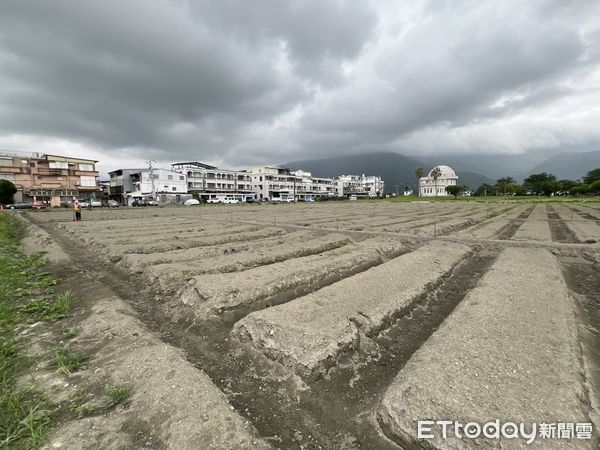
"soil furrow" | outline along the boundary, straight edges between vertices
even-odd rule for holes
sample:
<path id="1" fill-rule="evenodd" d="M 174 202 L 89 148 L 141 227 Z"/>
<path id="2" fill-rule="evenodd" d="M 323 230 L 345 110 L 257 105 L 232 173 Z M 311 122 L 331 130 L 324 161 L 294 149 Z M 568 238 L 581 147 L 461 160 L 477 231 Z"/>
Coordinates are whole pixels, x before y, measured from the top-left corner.
<path id="1" fill-rule="evenodd" d="M 560 217 L 553 206 L 547 206 L 547 213 L 549 221 L 550 230 L 553 242 L 572 243 L 579 243 L 579 240 L 570 228 L 568 228 L 564 221 L 560 219 Z"/>

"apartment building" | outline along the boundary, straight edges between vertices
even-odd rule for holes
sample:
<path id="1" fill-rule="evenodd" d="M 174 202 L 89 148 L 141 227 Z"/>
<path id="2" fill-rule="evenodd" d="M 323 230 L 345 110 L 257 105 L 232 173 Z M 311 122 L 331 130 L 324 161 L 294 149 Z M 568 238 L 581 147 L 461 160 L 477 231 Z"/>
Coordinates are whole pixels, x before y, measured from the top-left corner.
<path id="1" fill-rule="evenodd" d="M 384 193 L 384 181 L 379 176 L 367 176 L 363 175 L 341 175 L 335 179 L 336 189 L 336 195 L 339 197 L 353 196 L 362 197 L 376 197 Z"/>
<path id="2" fill-rule="evenodd" d="M 99 191 L 99 172 L 95 169 L 98 161 L 57 155 L 44 154 L 40 155 L 35 153 L 26 156 L 10 153 L 0 154 L 0 179 L 5 179 L 12 182 L 18 188 L 15 197 L 15 202 L 42 201 L 51 206 L 64 206 L 75 198 L 86 199 L 95 198 Z"/>
<path id="3" fill-rule="evenodd" d="M 311 201 L 317 198 L 340 197 L 353 195 L 374 197 L 383 192 L 384 184 L 380 177 L 347 175 L 336 178 L 313 177 L 311 172 L 300 170 L 291 171 L 287 168 L 276 166 L 262 166 L 244 170 L 235 170 L 223 169 L 196 161 L 171 164 L 172 170 L 154 169 L 156 180 L 154 188 L 151 187 L 148 169 L 121 169 L 110 173 L 110 197 L 126 204 L 137 198 L 152 197 L 162 202 L 179 202 L 183 193 L 187 193 L 205 201 L 214 200 L 235 199 L 242 203 L 253 200 L 284 201 Z M 175 181 L 182 184 L 174 185 Z"/>
<path id="4" fill-rule="evenodd" d="M 242 170 L 234 170 L 222 169 L 206 164 L 198 162 L 184 162 L 172 164 L 172 171 L 183 174 L 187 177 L 187 188 L 188 192 L 194 194 L 204 200 L 208 200 L 216 198 L 233 197 L 242 203 L 255 198 L 255 193 L 252 186 L 252 178 L 249 172 Z"/>
<path id="5" fill-rule="evenodd" d="M 179 172 L 158 168 L 146 168 L 142 169 L 121 169 L 113 171 L 109 173 L 110 180 L 109 191 L 110 198 L 126 205 L 131 205 L 136 201 L 156 200 L 160 203 L 171 204 L 181 203 L 193 196 L 188 191 L 187 176 Z"/>

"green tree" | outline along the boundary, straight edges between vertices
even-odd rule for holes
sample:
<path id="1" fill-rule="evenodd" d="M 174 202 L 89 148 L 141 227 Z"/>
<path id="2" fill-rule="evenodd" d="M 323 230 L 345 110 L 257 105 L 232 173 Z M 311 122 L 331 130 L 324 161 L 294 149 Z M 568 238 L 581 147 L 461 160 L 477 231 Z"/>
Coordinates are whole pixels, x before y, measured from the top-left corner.
<path id="1" fill-rule="evenodd" d="M 596 181 L 600 180 L 600 168 L 597 168 L 592 170 L 588 171 L 587 175 L 583 177 L 583 182 L 586 184 L 591 184 L 595 182 Z"/>
<path id="2" fill-rule="evenodd" d="M 437 180 L 442 174 L 440 169 L 438 168 L 440 167 L 435 167 L 431 170 L 430 175 L 434 181 L 435 192 L 435 196 L 437 196 Z"/>
<path id="3" fill-rule="evenodd" d="M 515 181 L 512 177 L 508 176 L 507 177 L 503 177 L 497 180 L 496 184 L 496 188 L 499 193 L 503 195 L 512 194 L 514 191 L 514 186 L 516 183 Z"/>
<path id="4" fill-rule="evenodd" d="M 17 191 L 16 186 L 11 182 L 7 180 L 2 179 L 0 182 L 0 204 L 10 204 L 14 203 L 14 195 Z"/>
<path id="5" fill-rule="evenodd" d="M 419 197 L 420 195 L 420 188 L 419 181 L 422 176 L 423 178 L 424 172 L 424 171 L 423 167 L 417 167 L 415 171 L 415 175 L 417 179 L 417 186 Z"/>
<path id="6" fill-rule="evenodd" d="M 579 184 L 575 181 L 571 180 L 565 180 L 560 180 L 557 182 L 558 188 L 561 191 L 569 191 L 574 187 L 578 185 Z"/>
<path id="7" fill-rule="evenodd" d="M 600 194 L 600 178 L 599 180 L 595 181 L 590 184 L 589 183 L 589 188 L 590 192 L 596 194 Z"/>
<path id="8" fill-rule="evenodd" d="M 474 195 L 477 196 L 495 196 L 495 187 L 487 183 L 483 183 L 475 192 Z"/>
<path id="9" fill-rule="evenodd" d="M 549 195 L 557 190 L 557 185 L 556 178 L 554 175 L 543 172 L 538 174 L 533 174 L 524 180 L 523 186 L 525 190 L 530 191 L 535 194 L 540 195 Z"/>
<path id="10" fill-rule="evenodd" d="M 455 198 L 461 193 L 465 191 L 465 186 L 461 185 L 451 185 L 445 187 L 445 191 L 449 194 L 454 196 Z"/>
<path id="11" fill-rule="evenodd" d="M 581 184 L 571 188 L 570 193 L 573 195 L 584 195 L 590 192 L 590 186 L 586 184 Z"/>

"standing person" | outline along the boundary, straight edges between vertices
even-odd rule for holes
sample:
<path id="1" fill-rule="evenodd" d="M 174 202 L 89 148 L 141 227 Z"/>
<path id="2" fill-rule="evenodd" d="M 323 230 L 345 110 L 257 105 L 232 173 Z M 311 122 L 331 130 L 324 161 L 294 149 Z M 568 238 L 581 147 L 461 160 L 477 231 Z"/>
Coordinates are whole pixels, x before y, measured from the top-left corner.
<path id="1" fill-rule="evenodd" d="M 74 220 L 77 221 L 81 221 L 81 205 L 79 201 L 77 199 L 74 203 L 73 212 L 74 210 Z"/>

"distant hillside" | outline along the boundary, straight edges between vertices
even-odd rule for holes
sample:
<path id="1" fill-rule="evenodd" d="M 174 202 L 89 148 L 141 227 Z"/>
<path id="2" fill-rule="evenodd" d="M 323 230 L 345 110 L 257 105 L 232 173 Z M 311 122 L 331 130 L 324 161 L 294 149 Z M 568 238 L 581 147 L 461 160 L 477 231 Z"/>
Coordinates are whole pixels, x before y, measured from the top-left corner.
<path id="1" fill-rule="evenodd" d="M 465 171 L 455 170 L 457 175 L 459 178 L 459 183 L 467 187 L 471 190 L 477 190 L 478 187 L 485 183 L 493 185 L 496 181 L 478 173 Z"/>
<path id="2" fill-rule="evenodd" d="M 293 170 L 300 169 L 312 172 L 313 176 L 322 177 L 335 177 L 343 174 L 370 175 L 381 176 L 386 184 L 386 192 L 395 192 L 397 184 L 399 193 L 407 186 L 416 187 L 417 181 L 414 174 L 416 167 L 422 166 L 426 172 L 432 167 L 434 163 L 425 163 L 416 159 L 395 153 L 387 152 L 354 155 L 321 159 L 289 162 L 282 165 Z M 478 173 L 467 171 L 461 171 L 459 166 L 452 166 L 456 171 L 459 178 L 459 183 L 467 185 L 470 189 L 475 189 L 484 183 L 493 183 L 493 180 Z M 436 164 L 448 164 L 441 160 Z"/>
<path id="3" fill-rule="evenodd" d="M 559 179 L 565 179 L 578 180 L 587 174 L 587 172 L 596 168 L 600 168 L 600 151 L 594 151 L 582 153 L 562 153 L 551 157 L 531 169 L 528 173 L 536 173 L 545 172 L 553 174 Z"/>
<path id="4" fill-rule="evenodd" d="M 436 164 L 440 164 L 440 162 L 453 168 L 458 172 L 468 172 L 480 174 L 494 180 L 507 176 L 518 178 L 527 171 L 526 177 L 529 173 L 530 169 L 544 161 L 550 156 L 549 152 L 532 151 L 521 154 L 441 154 L 434 157 L 424 157 L 420 158 L 429 166 Z"/>
<path id="5" fill-rule="evenodd" d="M 400 185 L 397 190 L 402 191 L 406 185 L 413 186 L 417 183 L 414 173 L 416 167 L 421 166 L 421 162 L 409 157 L 394 153 L 383 152 L 379 153 L 353 155 L 314 160 L 296 161 L 283 164 L 291 169 L 300 169 L 312 172 L 313 176 L 322 177 L 333 177 L 345 174 L 368 175 L 381 176 L 386 184 L 386 191 L 390 192 L 396 189 L 395 185 Z"/>

